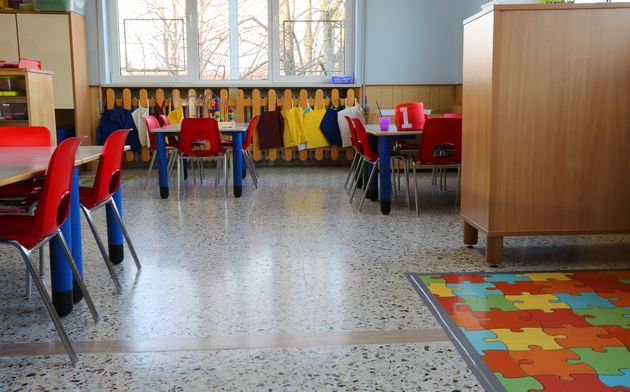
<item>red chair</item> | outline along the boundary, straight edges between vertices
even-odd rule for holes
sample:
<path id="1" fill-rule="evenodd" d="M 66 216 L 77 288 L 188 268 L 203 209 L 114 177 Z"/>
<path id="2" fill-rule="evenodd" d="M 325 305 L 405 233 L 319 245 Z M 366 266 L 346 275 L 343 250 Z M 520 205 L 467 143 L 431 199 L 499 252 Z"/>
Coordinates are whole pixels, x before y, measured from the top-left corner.
<path id="1" fill-rule="evenodd" d="M 352 177 L 352 180 L 348 189 L 348 195 L 351 191 L 355 187 L 357 182 L 360 177 L 359 166 L 361 166 L 363 159 L 363 149 L 359 140 L 357 134 L 356 128 L 353 121 L 351 117 L 345 115 L 345 120 L 347 121 L 352 145 L 354 152 L 354 156 L 351 165 L 350 172 L 349 172 L 345 183 L 343 188 L 347 188 L 348 182 Z"/>
<path id="2" fill-rule="evenodd" d="M 92 211 L 109 204 L 113 211 L 116 218 L 122 229 L 124 237 L 128 245 L 137 268 L 141 270 L 141 265 L 138 258 L 119 210 L 113 198 L 113 194 L 119 189 L 121 176 L 122 162 L 126 137 L 131 130 L 119 130 L 110 134 L 104 145 L 92 187 L 80 187 L 80 199 L 81 207 L 111 276 L 118 291 L 121 292 L 121 287 L 113 269 L 113 265 L 110 260 L 106 249 L 96 229 L 92 216 Z"/>
<path id="3" fill-rule="evenodd" d="M 67 139 L 60 143 L 52 154 L 39 196 L 37 209 L 34 216 L 18 215 L 10 215 L 0 216 L 0 243 L 5 243 L 13 246 L 18 249 L 26 265 L 29 275 L 33 279 L 62 342 L 73 364 L 79 362 L 75 351 L 55 310 L 50 297 L 41 279 L 37 274 L 32 262 L 31 254 L 42 247 L 53 238 L 57 237 L 63 249 L 75 279 L 84 297 L 95 322 L 99 322 L 99 317 L 88 291 L 76 266 L 70 250 L 60 228 L 69 215 L 71 186 L 76 153 L 79 145 L 86 137 Z"/>
<path id="4" fill-rule="evenodd" d="M 227 197 L 228 188 L 227 169 L 227 156 L 222 143 L 217 121 L 212 118 L 186 118 L 182 121 L 177 161 L 177 169 L 178 201 L 180 197 L 180 185 L 181 163 L 183 160 L 200 161 L 212 159 L 217 161 L 217 176 L 215 182 L 215 187 L 218 185 L 221 168 L 222 168 L 225 185 L 225 197 Z"/>
<path id="5" fill-rule="evenodd" d="M 36 147 L 51 146 L 50 132 L 46 127 L 40 126 L 23 126 L 21 127 L 11 126 L 0 127 L 0 147 Z M 0 197 L 3 201 L 0 206 L 0 213 L 33 213 L 29 208 L 33 203 L 32 197 L 27 197 L 33 191 L 34 186 L 41 187 L 41 181 L 29 180 L 0 187 Z"/>
<path id="6" fill-rule="evenodd" d="M 396 105 L 394 109 L 394 120 L 397 130 L 401 131 L 408 130 L 419 130 L 423 129 L 425 121 L 424 106 L 422 102 L 418 102 L 416 103 L 405 103 Z"/>
<path id="7" fill-rule="evenodd" d="M 361 209 L 369 188 L 369 184 L 372 180 L 378 168 L 380 159 L 379 160 L 378 152 L 372 148 L 369 142 L 367 132 L 361 119 L 353 118 L 352 120 L 354 124 L 358 141 L 361 145 L 362 151 L 362 160 L 358 171 L 359 175 L 361 174 L 365 163 L 372 164 L 373 166 L 368 179 L 367 183 L 364 184 L 364 191 L 359 207 L 359 212 Z M 356 191 L 356 186 L 351 192 L 350 203 L 352 203 L 352 200 Z"/>
<path id="8" fill-rule="evenodd" d="M 156 160 L 157 155 L 156 150 L 156 138 L 153 130 L 161 127 L 159 122 L 157 118 L 153 115 L 149 115 L 144 117 L 148 132 L 149 136 L 150 151 L 152 152 L 152 155 L 144 186 L 144 189 L 146 189 L 148 185 L 150 175 Z M 174 159 L 177 154 L 177 145 L 174 146 L 167 143 L 166 150 L 167 155 L 168 159 L 167 167 L 172 167 Z M 167 140 L 170 140 L 170 137 L 167 137 Z"/>
<path id="9" fill-rule="evenodd" d="M 417 155 L 412 161 L 412 165 L 414 177 L 415 197 L 416 213 L 419 214 L 418 199 L 417 169 L 439 169 L 443 170 L 453 168 L 457 169 L 457 176 L 456 203 L 459 199 L 459 187 L 461 172 L 462 123 L 462 119 L 454 118 L 436 118 L 428 120 L 423 128 L 422 141 Z"/>
<path id="10" fill-rule="evenodd" d="M 442 118 L 459 118 L 459 119 L 463 118 L 463 115 L 458 113 L 445 113 Z"/>
<path id="11" fill-rule="evenodd" d="M 23 126 L 19 127 L 13 126 L 7 126 L 5 127 L 0 127 L 0 146 L 5 147 L 42 146 L 51 146 L 50 133 L 47 127 L 39 126 Z"/>
<path id="12" fill-rule="evenodd" d="M 258 176 L 255 167 L 253 158 L 249 150 L 251 144 L 253 139 L 253 135 L 258 123 L 259 116 L 255 114 L 249 122 L 246 135 L 242 145 L 242 151 L 247 167 L 251 174 L 252 180 L 256 189 L 258 186 Z M 229 149 L 233 148 L 233 144 L 231 140 L 226 141 L 222 141 L 223 147 Z"/>

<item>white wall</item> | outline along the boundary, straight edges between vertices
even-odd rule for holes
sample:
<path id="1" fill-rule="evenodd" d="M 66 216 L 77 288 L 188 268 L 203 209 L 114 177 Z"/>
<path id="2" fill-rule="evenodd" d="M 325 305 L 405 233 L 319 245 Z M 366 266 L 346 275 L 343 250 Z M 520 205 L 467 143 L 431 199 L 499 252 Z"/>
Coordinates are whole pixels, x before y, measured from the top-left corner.
<path id="1" fill-rule="evenodd" d="M 365 43 L 365 84 L 455 84 L 462 82 L 463 20 L 479 11 L 485 0 L 366 0 Z"/>

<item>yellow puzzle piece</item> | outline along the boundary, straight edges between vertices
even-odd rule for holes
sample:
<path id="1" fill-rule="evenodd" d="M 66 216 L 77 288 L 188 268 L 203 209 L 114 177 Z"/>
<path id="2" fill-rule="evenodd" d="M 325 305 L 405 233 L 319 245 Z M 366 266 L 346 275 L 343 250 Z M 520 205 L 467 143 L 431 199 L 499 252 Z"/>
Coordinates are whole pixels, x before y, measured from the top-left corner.
<path id="1" fill-rule="evenodd" d="M 522 332 L 515 332 L 509 329 L 490 329 L 491 332 L 497 335 L 497 338 L 486 338 L 487 343 L 497 341 L 505 344 L 508 350 L 514 351 L 531 350 L 530 346 L 539 346 L 544 350 L 548 350 L 563 349 L 563 347 L 557 343 L 555 339 L 562 337 L 557 335 L 553 336 L 548 335 L 540 328 L 522 328 Z"/>
<path id="2" fill-rule="evenodd" d="M 455 297 L 455 294 L 453 294 L 453 289 L 449 288 L 445 283 L 429 283 L 427 286 L 431 293 L 437 296 L 444 297 Z"/>
<path id="3" fill-rule="evenodd" d="M 552 272 L 548 273 L 522 273 L 517 275 L 527 277 L 533 281 L 546 281 L 550 280 L 565 281 L 573 280 L 564 273 L 559 273 Z"/>
<path id="4" fill-rule="evenodd" d="M 558 302 L 554 303 L 549 301 L 560 301 L 557 296 L 550 294 L 536 294 L 525 293 L 518 295 L 505 295 L 506 299 L 512 302 L 515 307 L 520 310 L 541 310 L 545 312 L 550 312 L 554 309 L 570 309 L 570 306 L 562 302 Z"/>

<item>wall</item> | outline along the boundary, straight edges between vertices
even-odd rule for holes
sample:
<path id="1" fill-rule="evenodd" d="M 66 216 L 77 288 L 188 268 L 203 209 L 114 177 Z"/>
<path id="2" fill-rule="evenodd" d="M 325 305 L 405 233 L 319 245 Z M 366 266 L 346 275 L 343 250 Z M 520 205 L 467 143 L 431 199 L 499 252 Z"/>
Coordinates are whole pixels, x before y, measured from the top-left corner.
<path id="1" fill-rule="evenodd" d="M 394 0 L 390 1 L 366 0 L 365 43 L 365 84 L 460 84 L 462 80 L 463 20 L 479 11 L 485 0 Z"/>

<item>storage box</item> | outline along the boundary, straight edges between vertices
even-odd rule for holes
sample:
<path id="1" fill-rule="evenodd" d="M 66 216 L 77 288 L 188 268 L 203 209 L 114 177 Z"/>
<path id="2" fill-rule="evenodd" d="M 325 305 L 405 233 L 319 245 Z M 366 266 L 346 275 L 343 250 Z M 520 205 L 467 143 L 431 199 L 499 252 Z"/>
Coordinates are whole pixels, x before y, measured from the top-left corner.
<path id="1" fill-rule="evenodd" d="M 86 0 L 33 0 L 33 6 L 35 10 L 40 11 L 62 11 L 73 12 L 84 16 L 86 12 Z"/>
<path id="2" fill-rule="evenodd" d="M 331 79 L 331 83 L 334 84 L 351 84 L 353 80 L 353 76 L 349 75 L 345 76 L 332 76 Z"/>

